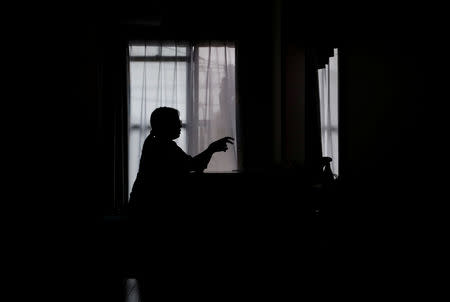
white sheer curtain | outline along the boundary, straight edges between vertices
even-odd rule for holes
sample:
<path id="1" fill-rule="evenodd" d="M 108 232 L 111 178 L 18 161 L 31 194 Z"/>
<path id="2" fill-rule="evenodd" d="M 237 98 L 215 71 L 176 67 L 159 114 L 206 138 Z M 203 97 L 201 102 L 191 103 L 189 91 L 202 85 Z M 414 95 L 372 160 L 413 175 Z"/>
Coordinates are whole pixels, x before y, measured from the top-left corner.
<path id="1" fill-rule="evenodd" d="M 196 154 L 204 150 L 212 141 L 225 136 L 231 136 L 236 138 L 236 113 L 235 109 L 236 105 L 235 82 L 235 56 L 234 47 L 224 46 L 209 46 L 201 46 L 197 48 L 198 56 L 195 56 L 197 70 L 193 69 L 194 73 L 194 86 L 197 92 L 193 99 L 195 105 L 194 111 L 197 116 L 194 116 L 194 127 L 193 131 L 198 133 L 198 136 L 190 135 L 193 143 L 192 152 Z M 227 152 L 214 155 L 209 164 L 207 171 L 231 171 L 237 169 L 237 140 L 232 148 Z M 198 139 L 197 143 L 194 139 Z"/>
<path id="2" fill-rule="evenodd" d="M 333 173 L 337 175 L 339 174 L 338 157 L 339 155 L 338 150 L 339 146 L 338 135 L 338 50 L 334 48 L 334 56 L 329 58 L 329 64 L 325 65 L 324 69 L 318 69 L 320 106 L 321 131 L 322 145 L 322 155 L 332 158 L 331 166 Z"/>
<path id="3" fill-rule="evenodd" d="M 141 150 L 144 141 L 150 131 L 149 119 L 153 110 L 161 106 L 173 107 L 179 110 L 183 126 L 181 136 L 175 142 L 188 154 L 195 155 L 204 150 L 211 142 L 224 136 L 231 136 L 236 139 L 234 148 L 230 148 L 227 152 L 214 154 L 206 172 L 219 171 L 231 171 L 237 169 L 236 106 L 235 79 L 235 46 L 231 43 L 209 43 L 203 44 L 153 42 L 144 44 L 131 44 L 129 50 L 129 101 L 130 122 L 129 141 L 129 188 L 131 188 L 137 174 Z"/>

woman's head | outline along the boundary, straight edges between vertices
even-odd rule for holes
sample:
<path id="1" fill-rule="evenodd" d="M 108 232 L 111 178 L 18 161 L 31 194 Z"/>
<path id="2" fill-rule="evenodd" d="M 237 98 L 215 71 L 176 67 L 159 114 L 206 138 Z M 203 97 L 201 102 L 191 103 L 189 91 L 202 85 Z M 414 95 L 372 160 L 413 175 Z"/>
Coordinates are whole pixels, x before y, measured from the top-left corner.
<path id="1" fill-rule="evenodd" d="M 181 132 L 181 128 L 182 124 L 179 118 L 179 113 L 176 109 L 169 107 L 159 107 L 152 112 L 150 119 L 151 128 L 152 128 L 151 134 L 158 138 L 169 139 L 175 139 L 179 137 Z"/>

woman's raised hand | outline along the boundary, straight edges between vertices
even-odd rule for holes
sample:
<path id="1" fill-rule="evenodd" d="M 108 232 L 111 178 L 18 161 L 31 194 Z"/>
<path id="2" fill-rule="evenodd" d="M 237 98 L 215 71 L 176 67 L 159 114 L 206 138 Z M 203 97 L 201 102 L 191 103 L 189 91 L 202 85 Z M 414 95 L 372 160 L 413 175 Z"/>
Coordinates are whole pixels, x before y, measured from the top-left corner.
<path id="1" fill-rule="evenodd" d="M 215 141 L 209 145 L 208 149 L 213 152 L 213 153 L 222 151 L 224 152 L 228 150 L 228 148 L 227 143 L 232 144 L 234 144 L 234 138 L 230 137 L 224 137 L 220 139 L 216 141 Z"/>

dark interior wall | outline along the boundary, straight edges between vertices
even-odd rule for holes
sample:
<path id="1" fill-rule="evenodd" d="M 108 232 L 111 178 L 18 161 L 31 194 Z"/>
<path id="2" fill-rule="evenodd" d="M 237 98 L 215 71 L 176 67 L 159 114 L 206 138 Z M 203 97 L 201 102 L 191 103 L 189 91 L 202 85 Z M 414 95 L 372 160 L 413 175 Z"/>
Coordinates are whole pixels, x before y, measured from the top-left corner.
<path id="1" fill-rule="evenodd" d="M 434 154 L 442 130 L 437 113 L 442 108 L 439 104 L 442 99 L 438 88 L 446 77 L 441 64 L 446 64 L 433 62 L 433 54 L 437 55 L 437 44 L 419 38 L 415 40 L 379 40 L 355 42 L 350 46 L 340 48 L 340 83 L 341 93 L 340 97 L 341 156 L 342 175 L 354 181 L 373 181 L 389 184 L 404 185 L 409 182 L 421 181 L 426 182 L 429 174 L 438 172 L 435 168 L 439 165 Z"/>
<path id="2" fill-rule="evenodd" d="M 275 163 L 279 145 L 277 133 L 280 121 L 276 113 L 279 107 L 277 101 L 280 95 L 276 92 L 274 72 L 279 68 L 274 60 L 274 54 L 275 48 L 274 41 L 273 15 L 269 9 L 267 15 L 263 16 L 250 26 L 240 28 L 245 33 L 239 43 L 238 62 L 239 99 L 241 111 L 241 127 L 243 131 L 244 169 L 255 170 L 263 170 Z"/>
<path id="3" fill-rule="evenodd" d="M 445 195 L 446 164 L 443 160 L 442 139 L 445 135 L 445 122 L 448 108 L 441 87 L 445 87 L 448 80 L 446 73 L 448 63 L 439 59 L 443 54 L 440 39 L 435 37 L 431 39 L 419 35 L 412 39 L 354 41 L 340 48 L 340 158 L 340 169 L 346 197 L 339 200 L 339 208 L 345 212 L 342 225 L 347 225 L 347 236 L 360 251 L 360 255 L 382 255 L 383 263 L 377 264 L 375 270 L 381 268 L 392 269 L 394 261 L 407 273 L 405 254 L 420 259 L 431 250 L 439 249 L 445 219 L 441 211 L 447 207 L 440 196 Z"/>
<path id="4" fill-rule="evenodd" d="M 400 242 L 412 234 L 414 229 L 410 219 L 419 213 L 418 208 L 423 210 L 428 207 L 424 201 L 413 201 L 422 191 L 421 186 L 425 178 L 420 174 L 425 172 L 423 163 L 428 160 L 424 144 L 426 130 L 422 122 L 428 118 L 423 109 L 423 103 L 426 87 L 424 79 L 423 60 L 421 53 L 406 42 L 373 39 L 348 42 L 339 48 L 340 126 L 340 176 L 345 189 L 345 198 L 339 199 L 339 205 L 346 213 L 346 221 L 355 227 L 349 227 L 348 231 L 349 237 L 360 238 L 359 244 L 368 254 L 370 250 L 384 249 L 387 243 L 393 246 L 396 250 L 400 248 Z M 402 236 L 397 232 L 405 226 L 408 230 L 403 230 Z"/>
<path id="5" fill-rule="evenodd" d="M 285 64 L 285 78 L 284 85 L 285 96 L 283 100 L 284 104 L 284 110 L 283 110 L 285 125 L 284 123 L 285 143 L 285 161 L 301 165 L 305 164 L 305 76 L 305 52 L 304 47 L 300 47 L 288 40 L 286 47 L 286 55 L 284 60 Z"/>
<path id="6" fill-rule="evenodd" d="M 418 68 L 420 54 L 415 51 L 411 45 L 398 45 L 384 41 L 362 42 L 358 45 L 340 49 L 340 70 L 342 130 L 342 173 L 353 179 L 360 179 L 365 177 L 399 177 L 402 173 L 414 172 L 414 166 L 423 159 L 419 151 L 423 142 L 422 126 L 420 122 L 424 92 L 424 75 Z"/>

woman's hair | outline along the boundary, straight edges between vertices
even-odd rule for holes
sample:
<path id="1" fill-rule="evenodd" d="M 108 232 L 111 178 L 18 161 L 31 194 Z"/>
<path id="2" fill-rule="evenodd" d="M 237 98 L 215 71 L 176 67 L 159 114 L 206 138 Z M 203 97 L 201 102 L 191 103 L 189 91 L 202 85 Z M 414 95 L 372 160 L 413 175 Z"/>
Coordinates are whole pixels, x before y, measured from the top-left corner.
<path id="1" fill-rule="evenodd" d="M 153 136 L 158 136 L 162 134 L 173 126 L 179 119 L 179 110 L 169 107 L 159 107 L 152 112 L 150 119 L 151 130 L 150 135 Z"/>

